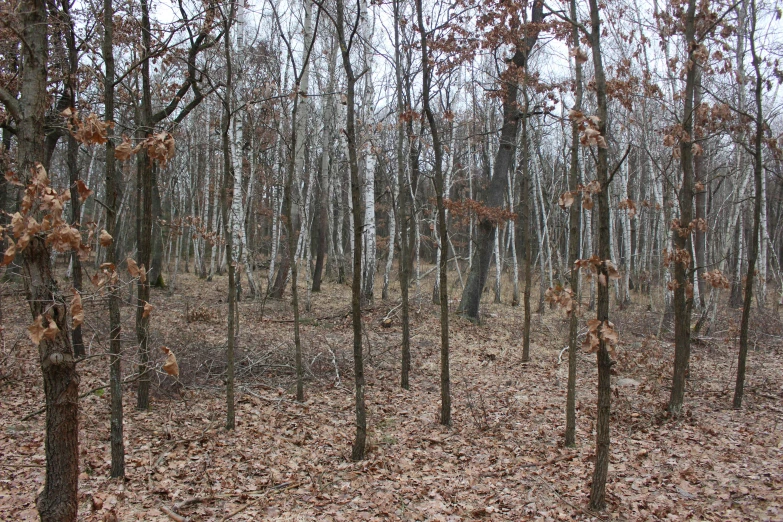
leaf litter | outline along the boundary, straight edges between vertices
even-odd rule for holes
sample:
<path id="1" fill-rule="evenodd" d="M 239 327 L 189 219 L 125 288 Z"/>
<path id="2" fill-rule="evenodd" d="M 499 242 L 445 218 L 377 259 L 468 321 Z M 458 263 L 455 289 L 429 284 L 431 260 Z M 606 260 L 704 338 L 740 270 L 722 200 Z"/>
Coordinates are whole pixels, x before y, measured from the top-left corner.
<path id="1" fill-rule="evenodd" d="M 632 308 L 612 316 L 619 339 L 615 352 L 617 376 L 613 377 L 612 438 L 607 511 L 596 515 L 586 510 L 593 465 L 596 373 L 593 355 L 578 354 L 577 448 L 563 448 L 567 363 L 558 363 L 568 327 L 565 313 L 549 310 L 533 317 L 532 362 L 521 363 L 522 307 L 488 304 L 481 326 L 455 317 L 451 323 L 453 427 L 438 425 L 439 324 L 436 309 L 424 299 L 412 307 L 412 368 L 410 392 L 398 388 L 400 327 L 396 314 L 388 328 L 381 325 L 397 302 L 380 302 L 364 312 L 369 443 L 366 461 L 349 461 L 354 431 L 350 319 L 347 314 L 349 287 L 333 284 L 311 298 L 311 310 L 303 315 L 302 334 L 307 365 L 306 402 L 295 403 L 291 311 L 287 301 L 240 300 L 239 346 L 237 352 L 237 429 L 228 433 L 223 427 L 225 411 L 222 383 L 225 309 L 223 276 L 209 284 L 182 273 L 177 294 L 154 291 L 151 347 L 158 347 L 156 391 L 150 412 L 136 411 L 133 384 L 124 385 L 126 481 L 110 480 L 109 391 L 101 389 L 80 399 L 80 521 L 122 520 L 417 520 L 421 521 L 522 520 L 783 520 L 783 377 L 780 348 L 771 343 L 751 353 L 744 409 L 730 409 L 736 351 L 729 338 L 694 343 L 684 416 L 669 420 L 664 414 L 673 353 L 670 340 L 657 340 L 649 334 L 654 314 Z M 21 420 L 43 404 L 36 349 L 28 337 L 29 313 L 21 295 L 4 296 L 7 343 L 0 368 L 2 395 L 0 445 L 0 519 L 36 521 L 35 499 L 44 478 L 43 415 Z M 95 340 L 91 354 L 102 354 L 107 318 L 103 301 L 84 299 L 84 327 Z M 94 357 L 80 363 L 81 393 L 107 384 L 108 358 Z M 123 306 L 124 376 L 131 375 L 135 348 L 132 306 Z M 218 310 L 220 321 L 190 321 L 196 304 Z"/>

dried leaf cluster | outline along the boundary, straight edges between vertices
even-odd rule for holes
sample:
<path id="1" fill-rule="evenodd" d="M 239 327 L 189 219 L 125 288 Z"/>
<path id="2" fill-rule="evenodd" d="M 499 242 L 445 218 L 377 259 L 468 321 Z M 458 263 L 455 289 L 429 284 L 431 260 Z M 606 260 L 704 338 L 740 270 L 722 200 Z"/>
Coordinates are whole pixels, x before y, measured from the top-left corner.
<path id="1" fill-rule="evenodd" d="M 599 117 L 595 115 L 587 116 L 581 111 L 571 109 L 568 114 L 569 118 L 577 123 L 581 132 L 580 139 L 580 143 L 584 146 L 597 146 L 601 148 L 607 148 L 607 143 L 604 136 L 600 133 L 599 126 L 601 122 Z"/>

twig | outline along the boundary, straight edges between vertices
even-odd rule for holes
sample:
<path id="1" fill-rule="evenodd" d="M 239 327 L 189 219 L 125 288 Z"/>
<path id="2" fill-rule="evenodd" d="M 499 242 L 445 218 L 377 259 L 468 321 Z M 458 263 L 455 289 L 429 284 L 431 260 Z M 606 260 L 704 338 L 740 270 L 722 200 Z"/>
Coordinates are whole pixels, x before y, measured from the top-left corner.
<path id="1" fill-rule="evenodd" d="M 576 510 L 590 517 L 595 517 L 603 521 L 607 520 L 606 517 L 594 512 L 589 511 L 580 506 L 576 505 L 569 501 L 564 498 L 557 490 L 546 481 L 541 478 L 534 475 L 530 475 L 540 483 L 544 485 L 553 493 L 563 502 L 571 507 Z"/>
<path id="2" fill-rule="evenodd" d="M 80 395 L 79 400 L 98 391 L 109 387 L 109 384 L 104 384 L 88 391 Z M 45 406 L 31 413 L 30 413 L 21 419 L 22 422 L 26 421 L 46 411 L 46 407 Z M 123 385 L 131 382 L 135 380 L 140 376 L 134 375 L 123 381 Z"/>
<path id="3" fill-rule="evenodd" d="M 165 506 L 161 506 L 161 511 L 162 511 L 170 518 L 176 522 L 185 522 L 188 520 L 187 518 L 182 516 L 175 513 L 170 509 Z"/>
<path id="4" fill-rule="evenodd" d="M 201 503 L 205 503 L 214 501 L 218 497 L 212 496 L 207 497 L 192 497 L 183 501 L 178 504 L 174 505 L 174 509 L 178 511 L 190 506 Z"/>
<path id="5" fill-rule="evenodd" d="M 561 455 L 548 460 L 543 463 L 539 462 L 518 466 L 522 468 L 537 467 L 545 467 L 560 461 L 569 460 L 576 456 L 573 454 L 568 454 L 564 455 Z"/>
<path id="6" fill-rule="evenodd" d="M 261 501 L 265 497 L 268 492 L 277 490 L 278 491 L 291 489 L 295 487 L 298 487 L 299 483 L 284 483 L 277 486 L 272 487 L 265 490 L 255 499 L 252 502 L 248 502 L 225 517 L 221 520 L 224 522 L 245 510 L 249 507 Z"/>

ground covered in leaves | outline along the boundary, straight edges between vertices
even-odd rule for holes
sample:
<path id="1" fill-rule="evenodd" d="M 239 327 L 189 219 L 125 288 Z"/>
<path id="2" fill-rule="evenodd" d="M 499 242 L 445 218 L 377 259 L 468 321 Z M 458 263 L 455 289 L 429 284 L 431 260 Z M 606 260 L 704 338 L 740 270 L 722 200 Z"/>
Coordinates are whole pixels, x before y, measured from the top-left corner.
<path id="1" fill-rule="evenodd" d="M 777 329 L 758 324 L 750 354 L 744 408 L 730 409 L 735 369 L 737 311 L 725 311 L 725 319 L 694 343 L 684 415 L 672 420 L 663 414 L 668 396 L 673 349 L 670 338 L 655 339 L 661 315 L 641 304 L 612 313 L 621 339 L 613 385 L 611 461 L 607 510 L 597 515 L 586 510 L 593 465 L 596 374 L 594 357 L 582 354 L 578 357 L 577 448 L 563 447 L 567 364 L 560 359 L 568 326 L 562 311 L 533 315 L 532 362 L 521 362 L 522 309 L 487 303 L 483 324 L 477 326 L 455 316 L 451 320 L 453 427 L 439 426 L 439 324 L 437 310 L 426 297 L 414 306 L 411 390 L 398 387 L 400 327 L 396 300 L 379 301 L 365 311 L 369 426 L 369 447 L 366 461 L 349 461 L 354 428 L 349 287 L 330 283 L 321 293 L 303 297 L 311 306 L 303 315 L 302 335 L 307 365 L 306 402 L 294 402 L 292 312 L 287 301 L 244 300 L 240 303 L 236 431 L 226 432 L 224 422 L 225 277 L 206 282 L 180 274 L 177 290 L 153 291 L 152 344 L 160 370 L 165 345 L 178 355 L 182 382 L 157 372 L 151 411 L 135 411 L 134 382 L 125 385 L 126 481 L 109 479 L 109 397 L 100 387 L 107 382 L 105 302 L 99 297 L 85 300 L 85 337 L 91 357 L 81 363 L 80 519 L 86 521 L 129 520 L 467 520 L 783 520 L 783 356 Z M 36 520 L 35 499 L 44 479 L 43 414 L 23 419 L 41 408 L 43 399 L 36 349 L 25 335 L 30 316 L 19 286 L 3 287 L 4 345 L 0 363 L 0 520 Z M 135 344 L 131 305 L 124 305 L 125 377 L 133 381 Z M 421 296 L 430 296 L 429 283 L 421 287 Z M 380 323 L 388 316 L 393 324 L 387 329 Z"/>

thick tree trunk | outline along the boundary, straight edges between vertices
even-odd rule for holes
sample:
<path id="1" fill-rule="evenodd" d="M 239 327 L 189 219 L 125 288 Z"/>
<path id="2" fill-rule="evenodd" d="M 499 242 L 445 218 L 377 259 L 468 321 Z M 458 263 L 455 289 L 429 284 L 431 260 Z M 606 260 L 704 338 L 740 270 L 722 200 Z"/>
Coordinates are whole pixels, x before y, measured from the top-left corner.
<path id="1" fill-rule="evenodd" d="M 502 208 L 508 171 L 512 165 L 520 118 L 525 116 L 520 113 L 517 101 L 519 86 L 516 79 L 510 79 L 505 82 L 503 102 L 503 122 L 500 135 L 499 146 L 495 159 L 492 178 L 481 201 L 487 208 Z M 489 218 L 481 217 L 477 225 L 476 250 L 467 279 L 458 311 L 476 322 L 479 318 L 479 306 L 489 270 L 492 256 L 497 224 Z M 526 67 L 528 54 L 537 40 L 539 31 L 536 24 L 529 32 L 524 43 L 524 48 L 517 49 L 509 65 L 508 73 L 511 78 L 515 78 L 515 72 L 519 69 Z M 537 0 L 533 2 L 531 23 L 538 24 L 543 20 L 543 3 Z"/>
<path id="2" fill-rule="evenodd" d="M 22 253 L 22 270 L 27 300 L 34 319 L 44 314 L 57 324 L 58 331 L 52 339 L 41 339 L 38 348 L 43 380 L 46 411 L 46 427 L 45 442 L 46 470 L 44 487 L 37 500 L 39 514 L 42 522 L 70 522 L 76 520 L 78 505 L 78 398 L 79 376 L 76 370 L 64 297 L 60 294 L 51 266 L 51 255 L 43 237 L 34 236 Z M 18 6 L 24 44 L 22 50 L 21 94 L 18 106 L 20 115 L 17 126 L 17 165 L 20 179 L 27 180 L 36 164 L 43 162 L 44 122 L 48 99 L 46 90 L 48 49 L 47 32 L 47 5 L 41 0 L 21 0 Z"/>

